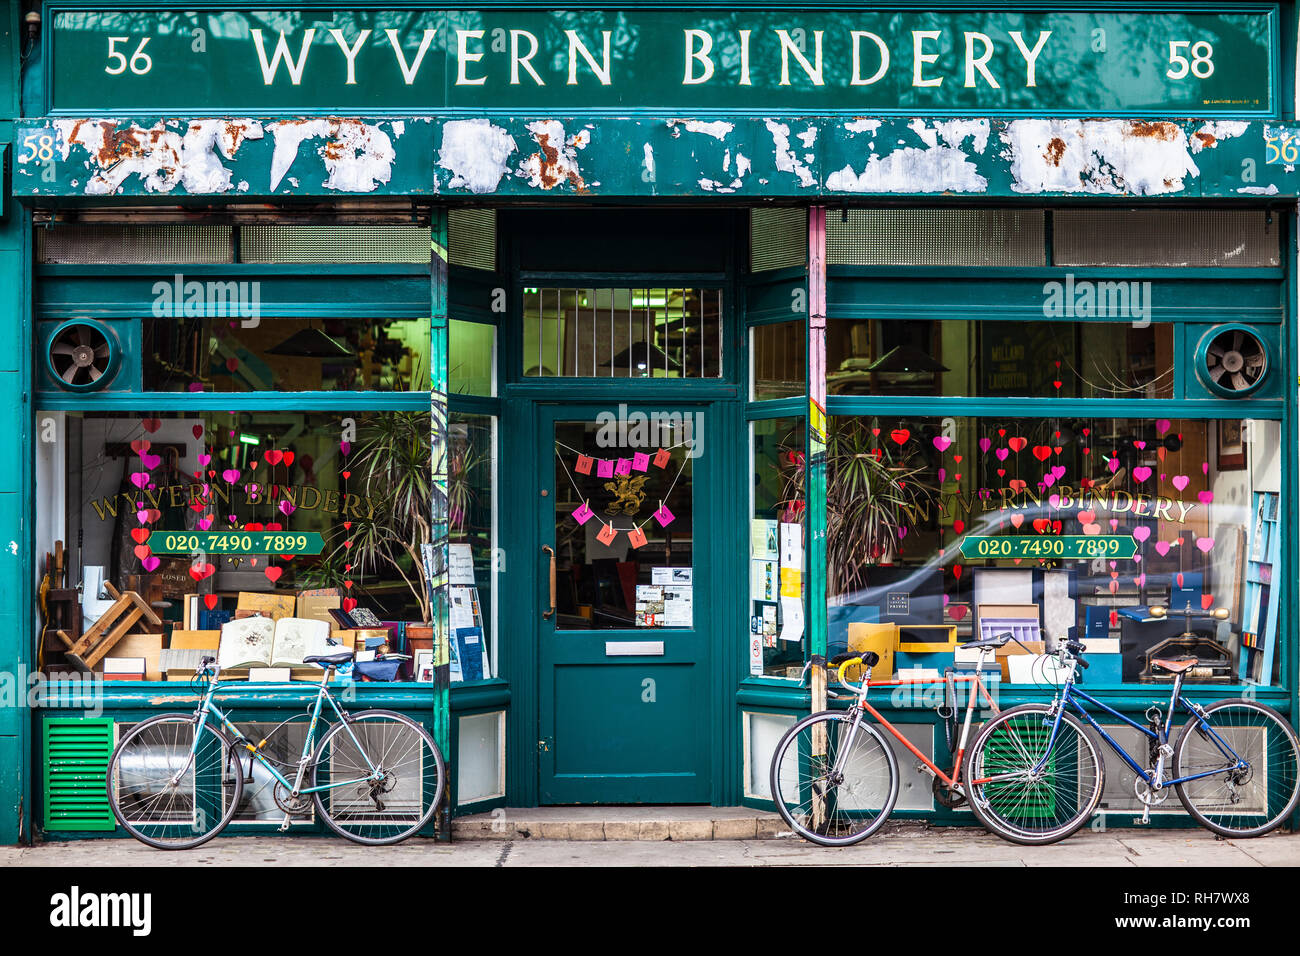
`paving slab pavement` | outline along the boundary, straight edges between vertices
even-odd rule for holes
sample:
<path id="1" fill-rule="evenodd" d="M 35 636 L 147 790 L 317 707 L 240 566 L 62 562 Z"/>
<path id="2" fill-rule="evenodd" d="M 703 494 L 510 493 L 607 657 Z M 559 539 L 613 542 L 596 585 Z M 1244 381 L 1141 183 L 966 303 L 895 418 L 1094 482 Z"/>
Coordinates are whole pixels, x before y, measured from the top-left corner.
<path id="1" fill-rule="evenodd" d="M 58 867 L 71 868 L 157 866 L 429 866 L 433 867 L 624 866 L 647 867 L 734 866 L 914 866 L 979 867 L 985 866 L 1248 867 L 1300 865 L 1300 834 L 1276 833 L 1252 840 L 1223 841 L 1202 830 L 1138 830 L 1082 831 L 1063 843 L 1045 847 L 1019 847 L 972 828 L 946 828 L 894 823 L 859 846 L 840 849 L 818 848 L 793 838 L 739 839 L 578 840 L 516 839 L 460 840 L 450 845 L 427 839 L 412 839 L 394 847 L 364 848 L 333 837 L 220 837 L 193 851 L 158 852 L 128 839 L 85 840 L 0 848 L 0 867 Z"/>

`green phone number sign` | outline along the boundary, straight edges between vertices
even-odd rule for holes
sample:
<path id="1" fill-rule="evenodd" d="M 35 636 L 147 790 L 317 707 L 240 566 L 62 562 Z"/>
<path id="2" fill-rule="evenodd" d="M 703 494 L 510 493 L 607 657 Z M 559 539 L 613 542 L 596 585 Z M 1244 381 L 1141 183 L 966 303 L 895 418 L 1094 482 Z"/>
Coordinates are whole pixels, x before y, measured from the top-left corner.
<path id="1" fill-rule="evenodd" d="M 319 532 L 246 532 L 242 531 L 226 532 L 182 532 L 154 531 L 148 539 L 150 549 L 157 554 L 188 554 L 196 552 L 215 553 L 224 555 L 299 554 L 320 554 L 323 549 L 323 538 Z"/>
<path id="2" fill-rule="evenodd" d="M 1130 559 L 1136 554 L 1137 543 L 1131 535 L 1068 535 L 1062 536 L 1030 535 L 999 535 L 995 536 L 967 536 L 961 541 L 960 550 L 965 559 L 981 559 L 1051 558 L 1060 559 L 1093 559 L 1097 558 Z"/>

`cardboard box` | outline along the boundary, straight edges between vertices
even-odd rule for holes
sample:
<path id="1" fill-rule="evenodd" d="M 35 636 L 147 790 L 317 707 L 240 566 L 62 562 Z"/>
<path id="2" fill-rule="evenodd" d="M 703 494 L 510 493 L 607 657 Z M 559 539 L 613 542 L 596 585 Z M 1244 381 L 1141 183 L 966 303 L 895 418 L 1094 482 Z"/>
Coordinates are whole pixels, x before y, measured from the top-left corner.
<path id="1" fill-rule="evenodd" d="M 240 591 L 238 595 L 236 610 L 259 612 L 273 620 L 294 616 L 296 608 L 297 600 L 295 593 L 265 592 L 254 592 Z"/>
<path id="2" fill-rule="evenodd" d="M 119 640 L 104 659 L 106 663 L 111 658 L 141 658 L 145 661 L 144 676 L 136 679 L 155 681 L 162 681 L 161 658 L 164 636 L 160 634 L 128 634 Z M 106 673 L 109 667 L 105 662 L 103 669 Z"/>
<path id="3" fill-rule="evenodd" d="M 220 646 L 220 630 L 173 630 L 171 637 L 170 648 L 175 649 L 213 649 Z"/>
<path id="4" fill-rule="evenodd" d="M 142 657 L 105 657 L 102 662 L 104 680 L 137 681 L 145 679 L 146 669 L 146 659 Z"/>
<path id="5" fill-rule="evenodd" d="M 308 592 L 298 594 L 295 616 L 302 619 L 320 620 L 334 627 L 336 623 L 330 614 L 328 610 L 340 608 L 342 599 L 338 594 L 324 594 Z"/>
<path id="6" fill-rule="evenodd" d="M 996 658 L 1000 666 L 1003 681 L 1014 683 L 1009 658 L 1022 656 L 1026 657 L 1044 655 L 1046 648 L 1044 641 L 1025 641 L 1018 643 L 1013 641 L 996 650 Z"/>
<path id="7" fill-rule="evenodd" d="M 892 679 L 894 668 L 894 657 L 898 639 L 899 625 L 892 623 L 880 623 L 857 622 L 848 624 L 848 649 L 855 654 L 870 650 L 878 654 L 881 660 L 872 670 L 872 678 L 878 681 Z M 857 684 L 861 677 L 860 668 L 856 665 L 845 670 L 845 679 Z"/>
<path id="8" fill-rule="evenodd" d="M 1017 684 L 1043 686 L 1059 686 L 1064 683 L 1066 670 L 1060 667 L 1058 659 L 1054 655 L 1021 653 L 1004 658 L 1004 666 L 1008 667 L 1010 683 Z"/>

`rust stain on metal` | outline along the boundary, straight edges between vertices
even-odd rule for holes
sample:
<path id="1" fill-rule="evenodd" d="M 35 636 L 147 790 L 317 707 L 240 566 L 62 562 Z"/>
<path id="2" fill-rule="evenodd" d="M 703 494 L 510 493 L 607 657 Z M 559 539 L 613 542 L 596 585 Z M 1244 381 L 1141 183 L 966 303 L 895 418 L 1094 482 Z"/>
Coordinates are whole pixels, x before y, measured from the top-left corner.
<path id="1" fill-rule="evenodd" d="M 1054 166 L 1059 167 L 1066 148 L 1065 142 L 1059 137 L 1053 137 L 1049 142 L 1044 158 Z"/>
<path id="2" fill-rule="evenodd" d="M 1176 123 L 1169 121 L 1135 121 L 1130 124 L 1129 132 L 1131 136 L 1152 138 L 1167 141 L 1172 141 L 1176 139 L 1180 131 Z"/>
<path id="3" fill-rule="evenodd" d="M 1215 148 L 1217 144 L 1217 138 L 1212 134 L 1207 132 L 1199 131 L 1193 134 L 1200 141 L 1202 149 Z"/>
<path id="4" fill-rule="evenodd" d="M 567 181 L 580 193 L 586 192 L 586 184 L 576 168 L 566 168 L 569 164 L 561 162 L 561 149 L 551 144 L 550 135 L 545 132 L 539 132 L 536 137 L 541 154 L 533 154 L 540 157 L 539 178 L 544 189 L 550 189 Z"/>

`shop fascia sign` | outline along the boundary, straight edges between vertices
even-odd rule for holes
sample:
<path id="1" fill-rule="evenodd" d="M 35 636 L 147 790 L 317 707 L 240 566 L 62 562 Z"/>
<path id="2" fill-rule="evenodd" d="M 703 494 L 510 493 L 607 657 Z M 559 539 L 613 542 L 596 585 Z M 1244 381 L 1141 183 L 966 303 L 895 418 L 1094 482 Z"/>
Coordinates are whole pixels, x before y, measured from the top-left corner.
<path id="1" fill-rule="evenodd" d="M 88 113 L 164 111 L 317 112 L 396 110 L 524 111 L 566 109 L 673 109 L 755 113 L 763 111 L 1048 111 L 1058 114 L 1272 115 L 1277 36 L 1276 10 L 1263 6 L 1185 12 L 834 10 L 507 10 L 179 10 L 102 11 L 54 8 L 46 41 L 52 79 L 51 111 Z"/>

